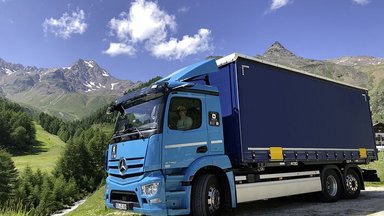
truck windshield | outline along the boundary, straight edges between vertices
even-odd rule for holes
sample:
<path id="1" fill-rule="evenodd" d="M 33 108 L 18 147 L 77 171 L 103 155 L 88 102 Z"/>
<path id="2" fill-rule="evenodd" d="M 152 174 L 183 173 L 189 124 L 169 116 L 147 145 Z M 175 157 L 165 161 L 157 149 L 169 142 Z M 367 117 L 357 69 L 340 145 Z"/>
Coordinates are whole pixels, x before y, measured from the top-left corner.
<path id="1" fill-rule="evenodd" d="M 163 101 L 162 97 L 158 97 L 149 101 L 141 100 L 128 103 L 121 105 L 125 112 L 119 112 L 116 123 L 114 135 L 121 135 L 125 133 L 129 133 L 136 132 L 141 133 L 141 131 L 152 129 L 157 129 L 161 122 L 161 115 L 163 107 Z"/>

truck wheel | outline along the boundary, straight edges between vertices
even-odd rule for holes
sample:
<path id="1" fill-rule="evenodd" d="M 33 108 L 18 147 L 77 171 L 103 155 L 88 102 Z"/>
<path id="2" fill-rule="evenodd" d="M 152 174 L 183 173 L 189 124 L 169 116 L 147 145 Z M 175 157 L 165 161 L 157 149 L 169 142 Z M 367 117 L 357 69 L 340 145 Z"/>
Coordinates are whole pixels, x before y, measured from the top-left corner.
<path id="1" fill-rule="evenodd" d="M 192 191 L 192 196 L 191 207 L 193 215 L 203 216 L 214 215 L 216 214 L 220 207 L 220 194 L 219 185 L 216 176 L 209 174 L 205 174 L 200 176 L 197 180 L 193 186 Z"/>
<path id="2" fill-rule="evenodd" d="M 356 171 L 352 169 L 348 169 L 346 173 L 345 180 L 345 188 L 343 191 L 343 197 L 349 199 L 353 199 L 358 198 L 358 197 L 360 194 L 361 186 L 361 182 L 359 177 Z"/>
<path id="3" fill-rule="evenodd" d="M 339 177 L 335 171 L 330 169 L 326 170 L 321 181 L 322 181 L 322 191 L 320 195 L 321 200 L 325 202 L 335 202 L 339 200 L 340 199 L 341 191 L 341 186 Z"/>

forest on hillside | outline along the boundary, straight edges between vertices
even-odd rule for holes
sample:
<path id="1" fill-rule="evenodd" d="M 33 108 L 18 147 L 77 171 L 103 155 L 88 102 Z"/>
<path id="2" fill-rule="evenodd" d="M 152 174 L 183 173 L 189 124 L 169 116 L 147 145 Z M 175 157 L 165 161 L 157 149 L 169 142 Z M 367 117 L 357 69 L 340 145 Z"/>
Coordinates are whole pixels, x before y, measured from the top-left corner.
<path id="1" fill-rule="evenodd" d="M 102 123 L 113 122 L 114 116 L 105 116 L 105 108 L 101 109 L 82 121 L 70 122 L 65 122 L 58 118 L 42 113 L 36 117 L 30 116 L 23 108 L 16 104 L 3 99 L 0 102 L 0 146 L 0 214 L 12 210 L 26 212 L 30 215 L 49 215 L 58 210 L 62 209 L 92 192 L 100 185 L 104 178 L 104 164 L 105 150 L 110 134 L 108 136 L 102 129 L 92 127 L 92 125 Z M 53 134 L 57 134 L 63 140 L 67 143 L 64 152 L 51 173 L 45 173 L 40 170 L 34 171 L 29 167 L 22 170 L 16 170 L 13 162 L 11 156 L 18 154 L 33 154 L 39 152 L 39 144 L 35 139 L 36 135 L 33 120 L 37 121 L 46 130 Z"/>
<path id="2" fill-rule="evenodd" d="M 33 123 L 33 119 L 26 113 L 26 110 L 16 103 L 12 103 L 4 99 L 0 98 L 0 148 L 2 148 L 13 154 L 19 154 L 28 153 L 34 150 L 39 144 L 35 141 L 36 135 L 36 131 Z"/>

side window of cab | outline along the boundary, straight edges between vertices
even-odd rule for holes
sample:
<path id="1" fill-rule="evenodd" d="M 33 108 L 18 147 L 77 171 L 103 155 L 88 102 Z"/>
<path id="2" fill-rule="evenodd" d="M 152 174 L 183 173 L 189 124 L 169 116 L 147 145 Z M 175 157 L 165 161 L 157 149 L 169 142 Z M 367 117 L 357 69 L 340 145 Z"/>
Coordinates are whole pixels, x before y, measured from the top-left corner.
<path id="1" fill-rule="evenodd" d="M 168 115 L 168 127 L 173 130 L 181 130 L 183 131 L 196 129 L 201 127 L 202 119 L 202 108 L 200 99 L 184 97 L 173 97 L 170 103 Z"/>

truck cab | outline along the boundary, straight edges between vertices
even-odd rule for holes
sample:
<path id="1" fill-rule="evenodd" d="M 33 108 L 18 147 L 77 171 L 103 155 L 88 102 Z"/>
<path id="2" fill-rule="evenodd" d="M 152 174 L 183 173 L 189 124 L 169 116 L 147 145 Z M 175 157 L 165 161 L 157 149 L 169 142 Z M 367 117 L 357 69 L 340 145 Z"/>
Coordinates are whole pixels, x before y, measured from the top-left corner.
<path id="1" fill-rule="evenodd" d="M 218 69 L 214 60 L 209 60 L 184 68 L 167 77 L 160 80 L 148 87 L 125 95 L 117 99 L 115 103 L 109 110 L 118 112 L 115 130 L 107 151 L 106 168 L 108 175 L 106 182 L 105 201 L 108 207 L 137 212 L 144 214 L 170 215 L 189 214 L 191 210 L 191 205 L 195 206 L 195 214 L 202 210 L 207 214 L 216 212 L 222 203 L 226 202 L 228 206 L 232 207 L 231 194 L 227 194 L 225 200 L 220 193 L 234 185 L 234 179 L 229 158 L 224 153 L 223 133 L 219 94 L 218 89 L 212 86 L 188 82 L 189 79 L 211 72 L 216 72 Z M 190 199 L 191 194 L 195 194 L 207 200 L 208 205 L 204 207 Z M 204 186 L 192 190 L 192 185 L 197 181 Z M 221 181 L 214 175 L 206 175 L 211 171 L 222 177 Z"/>

